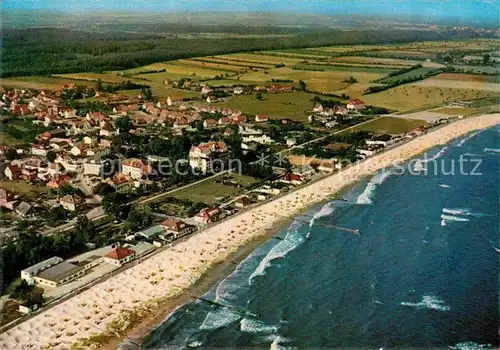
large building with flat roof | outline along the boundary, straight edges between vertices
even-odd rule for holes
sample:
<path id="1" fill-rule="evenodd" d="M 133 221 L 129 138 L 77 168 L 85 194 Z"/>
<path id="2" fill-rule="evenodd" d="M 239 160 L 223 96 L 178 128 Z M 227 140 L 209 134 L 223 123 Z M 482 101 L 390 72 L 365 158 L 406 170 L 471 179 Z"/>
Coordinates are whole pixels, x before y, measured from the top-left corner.
<path id="1" fill-rule="evenodd" d="M 63 260 L 62 258 L 58 257 L 53 257 L 39 263 L 25 269 L 21 271 L 21 278 L 27 282 L 29 284 L 33 284 L 35 283 L 34 278 L 35 277 L 43 271 L 49 268 L 62 262 Z"/>
<path id="2" fill-rule="evenodd" d="M 67 262 L 62 262 L 45 270 L 44 270 L 33 278 L 36 284 L 43 286 L 54 287 L 71 281 L 78 277 L 83 276 L 87 268 L 83 265 L 79 265 Z"/>

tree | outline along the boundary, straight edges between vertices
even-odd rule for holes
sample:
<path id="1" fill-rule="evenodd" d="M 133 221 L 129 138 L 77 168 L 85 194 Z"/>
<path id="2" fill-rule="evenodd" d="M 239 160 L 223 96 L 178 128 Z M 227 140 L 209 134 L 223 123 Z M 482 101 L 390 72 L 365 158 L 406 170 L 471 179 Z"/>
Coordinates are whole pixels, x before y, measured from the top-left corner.
<path id="1" fill-rule="evenodd" d="M 129 228 L 133 230 L 137 229 L 141 229 L 149 226 L 152 224 L 153 216 L 150 207 L 146 205 L 134 204 L 128 214 L 126 221 Z"/>
<path id="2" fill-rule="evenodd" d="M 148 99 L 146 100 L 151 101 L 153 97 L 152 90 L 150 89 L 145 89 L 144 95 L 145 99 Z"/>
<path id="3" fill-rule="evenodd" d="M 127 203 L 128 199 L 126 195 L 122 193 L 118 192 L 113 192 L 104 196 L 102 202 L 104 211 L 108 215 L 113 216 L 116 218 L 121 218 L 125 211 L 124 205 Z"/>
<path id="4" fill-rule="evenodd" d="M 491 57 L 490 54 L 487 53 L 483 55 L 483 64 L 489 64 L 490 62 Z"/>
<path id="5" fill-rule="evenodd" d="M 18 158 L 18 154 L 16 150 L 14 148 L 10 148 L 6 151 L 5 155 L 7 160 L 11 161 L 16 159 Z"/>
<path id="6" fill-rule="evenodd" d="M 95 90 L 98 91 L 102 91 L 103 87 L 101 79 L 98 79 L 95 85 Z"/>
<path id="7" fill-rule="evenodd" d="M 48 161 L 52 163 L 53 162 L 54 162 L 57 157 L 57 153 L 55 151 L 51 150 L 49 152 L 48 150 L 46 157 Z"/>
<path id="8" fill-rule="evenodd" d="M 262 94 L 261 93 L 257 93 L 256 95 L 256 99 L 261 101 L 263 98 Z"/>
<path id="9" fill-rule="evenodd" d="M 93 239 L 93 238 L 96 234 L 96 230 L 94 224 L 91 220 L 88 219 L 86 215 L 82 215 L 78 217 L 78 218 L 74 228 L 75 232 L 81 235 L 84 241 L 84 243 L 87 243 Z"/>
<path id="10" fill-rule="evenodd" d="M 125 117 L 118 118 L 115 123 L 115 126 L 120 130 L 118 131 L 123 132 L 127 133 L 132 129 L 133 125 L 131 121 L 129 116 L 123 116 Z"/>
<path id="11" fill-rule="evenodd" d="M 305 91 L 306 89 L 306 84 L 303 80 L 299 80 L 299 86 L 300 90 Z"/>

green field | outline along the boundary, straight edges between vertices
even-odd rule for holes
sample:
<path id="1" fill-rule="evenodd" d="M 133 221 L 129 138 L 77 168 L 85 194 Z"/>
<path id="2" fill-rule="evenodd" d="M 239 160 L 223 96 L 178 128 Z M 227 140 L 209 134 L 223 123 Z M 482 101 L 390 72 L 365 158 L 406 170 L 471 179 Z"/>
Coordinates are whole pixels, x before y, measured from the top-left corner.
<path id="1" fill-rule="evenodd" d="M 322 64 L 297 64 L 291 67 L 298 70 L 326 71 L 337 71 L 360 72 L 364 72 L 384 74 L 388 74 L 394 72 L 398 70 L 398 68 L 382 67 L 378 67 L 357 65 L 353 65 L 329 64 L 330 65 Z"/>
<path id="2" fill-rule="evenodd" d="M 345 132 L 365 131 L 372 132 L 378 134 L 399 134 L 408 132 L 426 124 L 426 121 L 422 120 L 407 119 L 392 117 L 382 117 L 369 122 L 362 125 L 351 128 Z"/>
<path id="3" fill-rule="evenodd" d="M 404 79 L 418 77 L 422 75 L 423 76 L 430 73 L 431 72 L 437 70 L 433 68 L 421 67 L 402 74 L 385 78 L 378 81 L 380 83 L 390 84 L 396 81 L 399 81 Z"/>
<path id="4" fill-rule="evenodd" d="M 50 188 L 44 186 L 30 185 L 27 181 L 21 180 L 15 181 L 0 181 L 0 187 L 8 190 L 16 194 L 34 199 L 38 198 L 42 194 L 46 194 L 50 192 Z"/>
<path id="5" fill-rule="evenodd" d="M 224 198 L 227 202 L 227 197 L 234 197 L 242 193 L 245 188 L 259 181 L 259 180 L 251 177 L 237 174 L 230 174 L 231 179 L 241 185 L 240 189 L 238 187 L 216 182 L 221 180 L 225 176 L 220 176 L 203 182 L 194 186 L 174 192 L 169 196 L 181 199 L 187 199 L 193 202 L 200 202 L 210 204 L 214 204 L 220 201 Z"/>
<path id="6" fill-rule="evenodd" d="M 500 67 L 482 66 L 478 66 L 458 65 L 454 65 L 450 66 L 464 73 L 476 73 L 480 74 L 484 73 L 489 74 L 500 74 Z"/>
<path id="7" fill-rule="evenodd" d="M 290 93 L 271 94 L 267 93 L 263 94 L 263 100 L 258 101 L 254 95 L 245 95 L 235 96 L 226 101 L 214 104 L 218 107 L 228 107 L 228 108 L 241 110 L 242 112 L 254 115 L 259 114 L 266 114 L 274 118 L 281 118 L 286 117 L 297 120 L 306 120 L 308 115 L 307 111 L 311 109 L 313 105 L 312 98 L 318 95 L 302 92 L 292 92 Z"/>

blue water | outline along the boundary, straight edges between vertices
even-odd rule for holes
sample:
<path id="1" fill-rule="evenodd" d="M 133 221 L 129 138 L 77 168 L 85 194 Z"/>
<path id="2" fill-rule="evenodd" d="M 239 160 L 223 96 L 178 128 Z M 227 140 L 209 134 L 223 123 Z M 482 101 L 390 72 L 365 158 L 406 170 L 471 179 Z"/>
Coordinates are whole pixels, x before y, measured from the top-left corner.
<path id="1" fill-rule="evenodd" d="M 499 177 L 500 155 L 484 148 L 499 149 L 500 128 L 491 128 L 428 151 L 427 159 L 435 160 L 408 165 L 416 174 L 377 174 L 344 194 L 348 202 L 336 201 L 322 204 L 310 210 L 306 222 L 296 221 L 281 231 L 282 241 L 272 239 L 259 248 L 237 267 L 236 271 L 204 296 L 209 299 L 240 308 L 219 308 L 202 301 L 187 304 L 178 309 L 171 318 L 158 327 L 144 344 L 146 348 L 234 347 L 277 348 L 335 348 L 438 347 L 473 348 L 498 346 L 499 304 L 499 253 L 493 248 L 499 246 Z M 460 155 L 482 161 L 477 170 L 482 176 L 434 174 L 434 170 L 442 164 L 448 172 L 453 159 L 457 166 Z M 325 227 L 324 223 L 360 229 L 360 235 Z M 469 161 L 463 168 L 468 174 L 476 165 Z"/>

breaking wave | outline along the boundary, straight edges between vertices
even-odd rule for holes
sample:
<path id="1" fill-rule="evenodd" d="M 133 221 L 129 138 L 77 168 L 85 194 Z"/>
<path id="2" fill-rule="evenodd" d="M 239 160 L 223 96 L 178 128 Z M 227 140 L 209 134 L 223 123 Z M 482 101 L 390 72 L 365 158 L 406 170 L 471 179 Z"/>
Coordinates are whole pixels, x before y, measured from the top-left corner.
<path id="1" fill-rule="evenodd" d="M 401 302 L 400 304 L 404 306 L 415 307 L 420 309 L 421 308 L 426 308 L 441 311 L 449 311 L 450 307 L 445 304 L 444 301 L 437 298 L 431 295 L 424 295 L 422 301 L 417 303 L 409 302 Z"/>
<path id="2" fill-rule="evenodd" d="M 199 328 L 201 330 L 215 330 L 223 327 L 235 322 L 241 318 L 241 314 L 229 308 L 221 307 L 208 313 L 203 323 Z"/>
<path id="3" fill-rule="evenodd" d="M 313 217 L 310 221 L 309 227 L 312 227 L 314 224 L 315 220 L 320 218 L 325 217 L 330 215 L 334 212 L 335 208 L 334 204 L 332 202 L 328 202 L 330 203 L 325 204 Z"/>
<path id="4" fill-rule="evenodd" d="M 303 222 L 295 221 L 290 226 L 287 231 L 287 234 L 285 238 L 272 248 L 262 261 L 261 261 L 256 269 L 249 278 L 248 283 L 252 284 L 253 279 L 257 276 L 265 275 L 265 269 L 271 265 L 271 261 L 275 259 L 282 258 L 302 244 L 306 239 L 300 234 L 299 229 L 302 226 Z"/>
<path id="5" fill-rule="evenodd" d="M 251 319 L 245 318 L 240 321 L 240 327 L 241 331 L 249 333 L 273 333 L 278 331 L 278 326 L 268 325 L 261 321 L 255 319 Z"/>
<path id="6" fill-rule="evenodd" d="M 448 221 L 466 222 L 470 220 L 469 219 L 455 216 L 451 215 L 442 214 L 441 217 L 441 219 Z"/>
<path id="7" fill-rule="evenodd" d="M 452 186 L 445 184 L 440 184 L 439 187 L 445 188 L 449 188 Z"/>
<path id="8" fill-rule="evenodd" d="M 457 145 L 457 147 L 462 147 L 466 142 L 479 134 L 481 132 L 475 132 L 471 134 L 461 140 L 460 141 Z"/>
<path id="9" fill-rule="evenodd" d="M 489 148 L 485 148 L 484 151 L 485 152 L 496 153 L 500 153 L 500 149 Z"/>
<path id="10" fill-rule="evenodd" d="M 418 159 L 416 161 L 414 167 L 414 171 L 422 171 L 426 170 L 426 163 L 433 161 L 443 156 L 448 149 L 448 146 L 445 146 L 438 152 L 433 156 L 429 158 L 427 158 L 427 154 L 425 154 L 424 158 Z"/>
<path id="11" fill-rule="evenodd" d="M 491 344 L 480 344 L 473 342 L 461 342 L 463 343 L 458 343 L 454 346 L 450 347 L 451 349 L 464 350 L 474 350 L 487 349 L 491 348 Z"/>
<path id="12" fill-rule="evenodd" d="M 371 204 L 373 195 L 380 184 L 381 185 L 392 173 L 389 171 L 382 171 L 378 173 L 367 183 L 365 190 L 358 196 L 357 203 L 360 204 Z"/>

